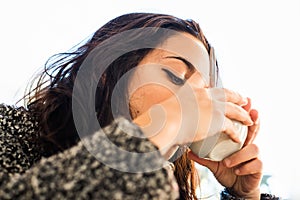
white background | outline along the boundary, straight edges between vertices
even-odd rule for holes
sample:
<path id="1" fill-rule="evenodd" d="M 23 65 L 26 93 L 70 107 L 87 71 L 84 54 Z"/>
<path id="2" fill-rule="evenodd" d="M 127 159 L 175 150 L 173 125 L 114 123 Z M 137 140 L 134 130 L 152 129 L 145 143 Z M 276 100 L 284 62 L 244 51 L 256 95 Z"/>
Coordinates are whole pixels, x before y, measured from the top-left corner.
<path id="1" fill-rule="evenodd" d="M 299 184 L 300 177 L 298 162 L 300 149 L 299 136 L 300 113 L 299 78 L 300 57 L 299 53 L 300 39 L 300 0 L 263 0 L 241 1 L 236 0 L 204 1 L 175 0 L 153 1 L 138 0 L 82 1 L 55 0 L 47 1 L 0 1 L 0 53 L 1 57 L 0 72 L 0 102 L 11 104 L 15 103 L 22 95 L 26 85 L 35 71 L 41 68 L 48 58 L 53 54 L 66 51 L 90 35 L 107 21 L 119 15 L 129 12 L 143 11 L 169 13 L 182 18 L 192 18 L 198 22 L 210 42 L 215 48 L 222 74 L 224 86 L 237 91 L 244 95 L 252 98 L 254 106 L 260 111 L 261 121 L 261 130 L 256 142 L 260 145 L 262 157 L 265 162 L 264 173 L 274 176 L 269 182 L 272 192 L 285 198 L 296 199 L 300 197 Z"/>

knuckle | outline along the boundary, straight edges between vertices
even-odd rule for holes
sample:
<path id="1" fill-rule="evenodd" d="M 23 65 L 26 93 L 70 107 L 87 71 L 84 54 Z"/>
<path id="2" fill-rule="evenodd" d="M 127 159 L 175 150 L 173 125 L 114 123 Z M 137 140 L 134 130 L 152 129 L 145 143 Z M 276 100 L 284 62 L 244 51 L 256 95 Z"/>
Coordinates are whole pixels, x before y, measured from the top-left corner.
<path id="1" fill-rule="evenodd" d="M 214 116 L 220 118 L 218 117 L 222 117 L 223 118 L 225 114 L 225 108 L 222 108 L 222 106 L 218 106 L 214 105 L 213 110 L 213 114 Z"/>
<path id="2" fill-rule="evenodd" d="M 220 101 L 225 101 L 226 97 L 226 93 L 223 88 L 211 88 L 209 92 L 212 99 L 216 99 Z"/>
<path id="3" fill-rule="evenodd" d="M 231 90 L 226 88 L 224 88 L 224 93 L 226 96 L 227 97 L 232 97 L 234 94 L 235 93 Z"/>
<path id="4" fill-rule="evenodd" d="M 258 159 L 257 163 L 258 161 L 258 168 L 262 170 L 264 166 L 263 162 L 261 161 L 263 160 Z"/>
<path id="5" fill-rule="evenodd" d="M 207 98 L 205 99 L 210 98 L 211 94 L 210 96 L 208 89 L 204 88 L 199 88 L 201 89 L 195 89 L 195 93 L 197 97 L 198 98 L 200 99 Z"/>
<path id="6" fill-rule="evenodd" d="M 231 92 L 232 91 L 226 88 L 223 88 L 224 93 L 226 94 L 230 94 Z"/>
<path id="7" fill-rule="evenodd" d="M 259 151 L 259 147 L 255 144 L 252 143 L 251 146 L 252 150 L 255 154 L 259 155 L 260 149 Z"/>

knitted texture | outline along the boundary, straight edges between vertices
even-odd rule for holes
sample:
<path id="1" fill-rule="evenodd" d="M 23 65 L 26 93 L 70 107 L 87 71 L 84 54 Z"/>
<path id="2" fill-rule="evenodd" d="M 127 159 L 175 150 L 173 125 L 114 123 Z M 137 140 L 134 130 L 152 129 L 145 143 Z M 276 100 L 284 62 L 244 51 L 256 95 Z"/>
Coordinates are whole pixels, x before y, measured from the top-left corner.
<path id="1" fill-rule="evenodd" d="M 0 105 L 0 199 L 174 199 L 178 198 L 178 191 L 177 184 L 172 172 L 167 168 L 162 168 L 152 171 L 150 169 L 154 166 L 164 165 L 165 161 L 152 143 L 145 138 L 140 138 L 135 136 L 142 136 L 142 132 L 134 125 L 123 119 L 119 119 L 104 129 L 105 134 L 100 131 L 93 134 L 90 138 L 86 138 L 75 146 L 60 153 L 47 158 L 42 158 L 39 150 L 39 146 L 37 142 L 38 135 L 36 130 L 38 125 L 30 115 L 30 113 L 23 108 L 16 108 L 5 105 Z M 99 161 L 98 156 L 108 160 L 117 153 L 105 151 L 104 137 L 110 138 L 108 139 L 120 148 L 129 152 L 144 153 L 155 152 L 145 159 L 149 162 L 138 162 L 135 157 L 130 156 L 117 158 L 120 165 L 131 163 L 140 165 L 140 169 L 144 169 L 149 172 L 141 172 L 133 173 L 120 171 L 110 167 Z"/>

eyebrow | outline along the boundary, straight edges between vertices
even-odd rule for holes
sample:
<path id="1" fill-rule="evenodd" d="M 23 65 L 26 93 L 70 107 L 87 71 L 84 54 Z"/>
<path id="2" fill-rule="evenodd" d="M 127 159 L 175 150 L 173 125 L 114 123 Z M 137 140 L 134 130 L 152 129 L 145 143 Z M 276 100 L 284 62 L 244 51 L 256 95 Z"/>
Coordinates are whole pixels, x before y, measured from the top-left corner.
<path id="1" fill-rule="evenodd" d="M 176 59 L 181 61 L 187 66 L 189 70 L 194 70 L 195 68 L 192 63 L 189 62 L 189 61 L 182 57 L 178 56 L 168 56 L 164 58 L 169 58 Z"/>

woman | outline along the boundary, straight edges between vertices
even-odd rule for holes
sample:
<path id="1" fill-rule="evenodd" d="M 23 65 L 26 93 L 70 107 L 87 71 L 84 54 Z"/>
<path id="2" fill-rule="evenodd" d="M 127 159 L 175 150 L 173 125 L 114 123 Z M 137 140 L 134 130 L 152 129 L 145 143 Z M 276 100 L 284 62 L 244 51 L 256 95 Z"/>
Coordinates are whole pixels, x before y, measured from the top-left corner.
<path id="1" fill-rule="evenodd" d="M 262 164 L 258 154 L 258 149 L 252 142 L 258 131 L 259 123 L 257 111 L 251 108 L 250 100 L 232 91 L 221 88 L 212 88 L 220 82 L 217 75 L 212 77 L 212 70 L 218 67 L 212 58 L 212 49 L 197 23 L 191 20 L 183 20 L 170 15 L 146 13 L 132 13 L 115 18 L 96 31 L 90 39 L 75 50 L 55 56 L 47 64 L 43 72 L 29 91 L 26 108 L 17 108 L 4 105 L 0 106 L 1 126 L 1 146 L 0 197 L 10 199 L 25 198 L 88 199 L 196 199 L 196 189 L 199 184 L 194 161 L 208 167 L 214 174 L 219 182 L 227 188 L 222 194 L 222 199 L 239 198 L 260 199 L 259 185 L 262 174 Z M 226 133 L 234 142 L 239 142 L 236 131 L 233 127 L 231 119 L 239 120 L 249 127 L 244 148 L 220 162 L 212 161 L 198 157 L 189 150 L 188 146 L 191 142 L 202 140 L 218 132 Z"/>

